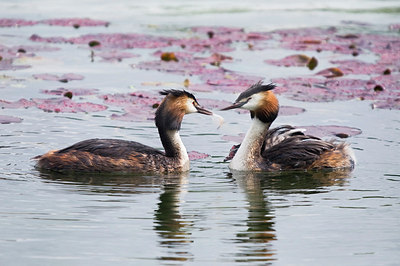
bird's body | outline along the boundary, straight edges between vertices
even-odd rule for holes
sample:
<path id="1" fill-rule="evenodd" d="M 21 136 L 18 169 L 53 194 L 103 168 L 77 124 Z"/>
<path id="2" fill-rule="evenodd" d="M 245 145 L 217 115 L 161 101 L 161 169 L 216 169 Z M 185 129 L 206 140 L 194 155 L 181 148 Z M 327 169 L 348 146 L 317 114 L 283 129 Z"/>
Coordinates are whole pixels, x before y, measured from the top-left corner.
<path id="1" fill-rule="evenodd" d="M 270 126 L 277 116 L 279 109 L 279 105 L 277 99 L 271 90 L 276 86 L 272 85 L 263 85 L 259 83 L 254 85 L 240 95 L 234 104 L 223 109 L 224 110 L 239 108 L 250 110 L 251 116 L 253 121 L 251 127 L 247 132 L 243 141 L 234 153 L 229 167 L 234 170 L 245 171 L 268 171 L 291 170 L 328 169 L 353 168 L 355 163 L 354 155 L 348 144 L 331 141 L 325 141 L 318 138 L 304 134 L 302 130 L 289 126 L 281 126 L 270 130 Z"/>
<path id="2" fill-rule="evenodd" d="M 183 172 L 189 170 L 189 158 L 185 147 L 180 137 L 179 132 L 182 120 L 184 115 L 197 112 L 211 116 L 211 112 L 200 107 L 194 96 L 186 91 L 168 90 L 161 93 L 166 96 L 156 111 L 156 115 L 155 120 L 165 152 L 156 149 L 137 142 L 124 140 L 112 139 L 91 139 L 82 141 L 63 149 L 55 151 L 51 151 L 43 155 L 37 157 L 37 168 L 60 172 L 114 172 L 137 173 L 154 172 L 167 173 L 174 172 Z"/>

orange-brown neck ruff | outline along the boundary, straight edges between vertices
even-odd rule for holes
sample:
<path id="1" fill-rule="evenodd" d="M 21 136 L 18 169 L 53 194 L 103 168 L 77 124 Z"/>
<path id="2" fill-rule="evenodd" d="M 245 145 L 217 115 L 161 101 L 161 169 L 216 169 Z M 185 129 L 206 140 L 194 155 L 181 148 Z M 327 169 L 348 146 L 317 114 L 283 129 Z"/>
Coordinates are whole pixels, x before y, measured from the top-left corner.
<path id="1" fill-rule="evenodd" d="M 272 123 L 276 118 L 278 114 L 279 110 L 279 104 L 278 100 L 272 91 L 267 91 L 263 92 L 260 92 L 260 99 L 257 110 L 251 111 L 250 112 L 252 120 L 255 117 L 259 119 L 261 121 L 265 123 Z"/>

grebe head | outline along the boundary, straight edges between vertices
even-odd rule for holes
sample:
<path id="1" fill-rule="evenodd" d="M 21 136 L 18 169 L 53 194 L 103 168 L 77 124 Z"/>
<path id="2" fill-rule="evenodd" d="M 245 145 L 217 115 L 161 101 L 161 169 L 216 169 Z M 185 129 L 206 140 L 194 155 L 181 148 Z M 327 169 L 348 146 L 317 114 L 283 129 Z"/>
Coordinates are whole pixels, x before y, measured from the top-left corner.
<path id="1" fill-rule="evenodd" d="M 176 90 L 173 89 L 169 90 L 164 90 L 159 93 L 166 96 L 161 103 L 158 108 L 156 112 L 155 122 L 158 128 L 162 128 L 168 130 L 179 130 L 180 128 L 183 117 L 185 114 L 198 113 L 209 115 L 214 114 L 210 111 L 201 107 L 197 101 L 194 95 L 184 90 Z"/>
<path id="2" fill-rule="evenodd" d="M 238 108 L 249 110 L 252 118 L 256 117 L 261 121 L 265 123 L 267 122 L 272 123 L 278 115 L 279 107 L 279 103 L 276 97 L 272 91 L 276 86 L 272 84 L 263 85 L 261 81 L 250 87 L 245 91 L 240 94 L 233 104 L 220 110 L 228 110 Z"/>

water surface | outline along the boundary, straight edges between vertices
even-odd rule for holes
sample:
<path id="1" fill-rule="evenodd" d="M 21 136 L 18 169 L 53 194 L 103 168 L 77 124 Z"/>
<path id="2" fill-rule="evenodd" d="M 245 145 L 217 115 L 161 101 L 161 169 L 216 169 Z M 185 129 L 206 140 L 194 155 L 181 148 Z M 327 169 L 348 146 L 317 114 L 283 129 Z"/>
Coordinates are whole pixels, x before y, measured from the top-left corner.
<path id="1" fill-rule="evenodd" d="M 211 154 L 208 158 L 192 161 L 190 172 L 179 176 L 61 175 L 37 172 L 31 158 L 52 149 L 57 149 L 84 139 L 97 137 L 130 139 L 161 149 L 157 132 L 151 120 L 130 122 L 111 119 L 113 114 L 123 114 L 122 108 L 112 106 L 103 112 L 71 113 L 44 112 L 36 108 L 1 109 L 0 114 L 22 118 L 22 123 L 0 124 L 0 265 L 154 265 L 164 264 L 229 265 L 397 265 L 400 258 L 400 214 L 399 210 L 400 160 L 400 111 L 371 108 L 371 102 L 357 100 L 316 103 L 294 101 L 279 95 L 280 104 L 305 108 L 307 112 L 293 116 L 280 116 L 274 124 L 313 125 L 341 125 L 362 129 L 362 134 L 345 139 L 354 149 L 358 161 L 354 172 L 231 173 L 223 160 L 234 143 L 223 139 L 223 135 L 235 136 L 245 132 L 250 124 L 249 116 L 231 112 L 216 112 L 225 117 L 225 124 L 219 129 L 210 118 L 194 114 L 184 118 L 181 134 L 188 150 Z M 75 36 L 79 34 L 102 32 L 139 32 L 179 37 L 191 34 L 182 29 L 191 26 L 231 26 L 260 31 L 298 27 L 339 26 L 351 31 L 364 23 L 374 23 L 369 30 L 379 32 L 398 20 L 398 1 L 337 1 L 329 4 L 324 1 L 249 1 L 245 3 L 181 1 L 134 3 L 122 1 L 71 1 L 67 3 L 19 0 L 0 3 L 1 17 L 36 20 L 64 17 L 87 17 L 111 21 L 111 26 L 77 29 L 42 25 L 17 28 L 0 28 L 0 45 L 33 44 L 28 39 L 33 33 L 48 36 Z M 150 57 L 154 50 L 133 50 L 142 58 L 132 58 L 117 62 L 91 62 L 87 48 L 59 43 L 60 52 L 39 52 L 39 57 L 23 59 L 31 68 L 0 73 L 15 78 L 12 82 L 3 75 L 0 90 L 2 100 L 15 101 L 21 98 L 44 98 L 40 90 L 61 88 L 96 88 L 100 94 L 131 92 L 137 90 L 159 91 L 163 86 L 143 86 L 144 82 L 161 82 L 165 84 L 182 84 L 182 76 L 153 71 L 141 71 L 128 66 Z M 255 55 L 245 51 L 233 52 L 233 56 L 240 59 L 229 65 L 230 69 L 268 78 L 306 73 L 305 69 L 269 67 L 261 60 L 282 57 L 266 50 Z M 32 75 L 40 73 L 62 74 L 71 72 L 84 75 L 86 79 L 63 84 L 57 81 L 35 80 Z M 198 98 L 234 101 L 235 93 L 213 92 L 195 92 Z M 95 94 L 81 97 L 97 104 L 103 102 Z M 367 60 L 373 60 L 375 55 L 366 55 Z M 327 65 L 329 56 L 320 62 Z M 344 25 L 347 20 L 358 22 Z"/>

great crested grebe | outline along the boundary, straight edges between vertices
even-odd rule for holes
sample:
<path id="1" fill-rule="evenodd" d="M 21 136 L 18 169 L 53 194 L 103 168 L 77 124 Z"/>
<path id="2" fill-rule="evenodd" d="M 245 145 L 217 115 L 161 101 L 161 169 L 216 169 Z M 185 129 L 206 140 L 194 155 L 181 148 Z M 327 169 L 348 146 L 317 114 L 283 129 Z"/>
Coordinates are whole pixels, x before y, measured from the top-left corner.
<path id="1" fill-rule="evenodd" d="M 63 149 L 55 151 L 51 151 L 43 155 L 33 158 L 38 160 L 37 167 L 40 169 L 62 172 L 136 172 L 140 173 L 151 172 L 183 172 L 189 170 L 189 158 L 185 147 L 180 137 L 179 132 L 183 118 L 185 114 L 196 113 L 208 115 L 212 115 L 213 113 L 201 107 L 193 94 L 183 90 L 165 90 L 159 93 L 165 96 L 155 113 L 155 121 L 165 153 L 161 151 L 134 141 L 130 141 L 114 139 L 91 139 L 82 141 Z"/>
<path id="2" fill-rule="evenodd" d="M 342 168 L 352 169 L 355 164 L 355 158 L 352 149 L 345 143 L 335 143 L 332 141 L 325 141 L 313 136 L 305 135 L 302 130 L 289 126 L 281 126 L 270 130 L 269 127 L 276 118 L 279 110 L 279 104 L 277 99 L 272 91 L 276 86 L 272 84 L 264 85 L 260 82 L 253 85 L 245 91 L 241 93 L 232 105 L 221 110 L 227 110 L 236 108 L 240 108 L 249 110 L 253 121 L 251 126 L 246 134 L 244 139 L 235 153 L 233 158 L 229 166 L 232 170 L 247 171 L 269 171 L 311 169 L 335 169 Z"/>

